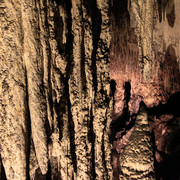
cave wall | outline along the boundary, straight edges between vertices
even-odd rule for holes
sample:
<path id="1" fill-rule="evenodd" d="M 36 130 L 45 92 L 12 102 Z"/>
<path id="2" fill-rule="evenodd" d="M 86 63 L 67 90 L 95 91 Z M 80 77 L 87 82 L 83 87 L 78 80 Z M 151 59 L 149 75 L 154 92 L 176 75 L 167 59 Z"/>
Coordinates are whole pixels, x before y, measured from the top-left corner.
<path id="1" fill-rule="evenodd" d="M 180 2 L 176 0 L 75 0 L 0 0 L 0 7 L 0 179 L 16 180 L 27 179 L 108 179 L 147 178 L 155 178 L 155 173 L 160 177 L 171 177 L 172 172 L 178 172 L 175 161 L 178 157 L 179 144 L 174 142 L 178 142 L 179 120 L 178 105 L 174 104 L 178 102 L 179 94 L 180 43 L 179 38 Z M 162 172 L 168 170 L 170 163 L 175 165 L 168 175 Z M 138 150 L 136 161 L 130 149 Z M 137 167 L 138 158 L 146 158 Z M 141 126 L 137 123 L 142 120 L 146 124 Z M 140 146 L 135 143 L 136 138 L 139 138 Z M 141 144 L 145 140 L 145 148 L 144 152 Z M 146 147 L 148 158 L 145 156 Z M 144 108 L 140 107 L 142 102 Z M 141 136 L 137 136 L 140 132 Z"/>
<path id="2" fill-rule="evenodd" d="M 1 164 L 4 169 L 7 180 L 34 179 L 90 179 L 94 178 L 101 179 L 112 179 L 112 174 L 111 159 L 110 154 L 111 150 L 108 135 L 110 133 L 111 113 L 112 102 L 110 94 L 109 73 L 109 49 L 110 45 L 109 4 L 109 0 L 85 1 L 78 0 L 74 1 L 34 0 L 14 0 L 6 1 L 0 1 L 0 52 L 1 56 L 0 65 L 0 144 Z M 0 173 L 0 180 L 4 177 L 3 173 Z"/>
<path id="3" fill-rule="evenodd" d="M 112 7 L 112 17 L 111 30 L 112 28 L 111 54 L 110 77 L 116 81 L 116 95 L 115 113 L 119 113 L 122 112 L 124 95 L 124 82 L 131 82 L 131 101 L 129 105 L 132 113 L 137 113 L 140 101 L 144 101 L 147 106 L 151 107 L 156 105 L 160 102 L 166 102 L 170 94 L 176 93 L 179 89 L 179 20 L 179 1 L 168 1 L 163 3 L 163 5 L 159 3 L 161 1 L 124 1 L 118 1 L 114 0 Z M 169 25 L 168 15 L 169 11 L 173 11 L 174 15 L 172 15 L 175 20 L 171 20 L 174 26 Z M 164 13 L 159 10 L 159 8 L 164 8 Z M 121 6 L 122 11 L 118 11 Z M 164 18 L 161 20 L 161 15 Z"/>
<path id="4" fill-rule="evenodd" d="M 179 36 L 180 36 L 179 25 L 179 12 L 180 2 L 176 0 L 160 0 L 156 1 L 152 0 L 145 1 L 133 0 L 128 1 L 124 0 L 121 1 L 115 0 L 111 3 L 112 8 L 111 25 L 112 36 L 110 58 L 110 77 L 115 84 L 114 101 L 114 106 L 112 116 L 112 128 L 114 140 L 113 145 L 113 163 L 114 175 L 116 179 L 122 178 L 127 179 L 127 173 L 135 177 L 139 176 L 138 172 L 142 175 L 144 170 L 138 170 L 136 166 L 141 166 L 144 164 L 139 165 L 134 162 L 141 162 L 141 155 L 137 156 L 134 152 L 134 161 L 128 160 L 132 158 L 131 155 L 133 150 L 132 145 L 135 141 L 131 140 L 136 132 L 133 128 L 137 126 L 136 120 L 138 119 L 141 103 L 144 102 L 147 109 L 149 125 L 149 134 L 151 131 L 151 148 L 149 148 L 149 153 L 154 153 L 154 166 L 152 172 L 156 170 L 156 178 L 169 179 L 178 179 L 178 167 L 177 163 L 179 148 L 177 141 L 179 137 L 179 111 L 177 107 L 179 106 L 179 82 L 180 78 L 179 69 L 180 56 L 179 51 L 180 47 Z M 139 154 L 143 154 L 143 144 L 139 149 Z M 146 178 L 146 171 L 144 171 L 144 178 Z M 176 146 L 173 142 L 171 141 L 176 141 Z M 140 140 L 143 141 L 143 136 Z M 135 163 L 132 165 L 131 162 Z"/>

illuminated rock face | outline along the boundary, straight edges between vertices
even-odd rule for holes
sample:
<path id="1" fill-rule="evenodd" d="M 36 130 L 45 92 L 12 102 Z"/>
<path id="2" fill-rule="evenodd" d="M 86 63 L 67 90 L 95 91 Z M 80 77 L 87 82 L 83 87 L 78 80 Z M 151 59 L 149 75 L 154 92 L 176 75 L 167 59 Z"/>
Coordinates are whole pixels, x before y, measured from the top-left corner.
<path id="1" fill-rule="evenodd" d="M 178 138 L 179 127 L 178 123 L 179 111 L 176 107 L 179 98 L 180 82 L 180 75 L 179 71 L 180 63 L 180 52 L 179 54 L 180 45 L 179 38 L 180 34 L 179 27 L 180 18 L 179 14 L 180 2 L 175 0 L 149 0 L 145 1 L 137 0 L 123 1 L 113 0 L 112 5 L 111 28 L 112 36 L 110 56 L 110 77 L 116 86 L 114 94 L 114 103 L 112 121 L 112 140 L 114 136 L 113 147 L 113 163 L 114 175 L 115 179 L 124 178 L 123 171 L 124 170 L 125 179 L 131 176 L 138 176 L 138 172 L 135 173 L 136 166 L 131 154 L 131 149 L 140 148 L 132 141 L 135 131 L 133 127 L 137 120 L 140 103 L 143 101 L 147 107 L 147 111 L 150 131 L 154 134 L 154 151 L 155 169 L 157 174 L 157 178 L 161 178 L 178 179 L 177 161 L 176 160 L 179 149 L 179 142 L 177 145 L 167 144 L 164 139 L 171 141 Z M 127 101 L 127 84 L 130 84 L 129 96 Z M 171 169 L 168 162 L 176 164 Z M 140 175 L 144 174 L 144 179 L 147 172 L 142 170 Z M 149 145 L 149 154 L 153 152 Z M 143 162 L 137 165 L 143 168 Z M 144 155 L 138 154 L 137 159 Z M 130 170 L 126 170 L 133 164 Z M 176 149 L 173 151 L 171 147 L 172 146 Z M 166 173 L 171 170 L 171 173 Z M 124 160 L 130 158 L 131 160 Z"/>
<path id="2" fill-rule="evenodd" d="M 110 95 L 109 72 L 109 50 L 111 38 L 110 34 L 109 17 L 109 0 L 88 1 L 74 0 L 61 1 L 47 0 L 34 1 L 28 0 L 13 0 L 11 1 L 0 1 L 0 103 L 0 148 L 1 160 L 8 180 L 33 179 L 83 179 L 85 180 L 94 178 L 101 179 L 112 179 L 112 174 L 111 159 L 110 155 L 111 151 L 109 140 L 111 117 L 110 119 L 112 103 Z M 3 173 L 0 173 L 0 179 L 3 179 Z"/>
<path id="3" fill-rule="evenodd" d="M 142 105 L 140 109 L 136 118 L 135 127 L 134 125 L 133 131 L 124 149 L 121 150 L 120 155 L 121 168 L 122 174 L 119 179 L 155 179 L 154 165 L 153 148 L 152 139 L 148 122 L 148 114 L 146 108 Z"/>
<path id="4" fill-rule="evenodd" d="M 156 160 L 160 163 L 164 162 L 161 154 L 173 151 L 163 144 L 168 135 L 168 122 L 165 128 L 161 123 L 162 119 L 176 119 L 177 125 L 179 115 L 173 111 L 164 118 L 164 109 L 159 117 L 154 109 L 159 109 L 159 103 L 166 103 L 169 97 L 179 90 L 179 58 L 180 50 L 179 34 L 180 4 L 178 0 L 102 0 L 0 0 L 0 179 L 16 180 L 31 179 L 74 179 L 81 180 L 96 179 L 100 180 L 113 179 L 113 169 L 117 177 L 128 178 L 136 177 L 143 178 L 148 176 L 154 178 L 152 150 L 147 122 L 151 118 L 150 129 L 155 135 L 155 144 L 158 150 L 155 154 Z M 144 146 L 147 150 L 147 160 L 143 149 L 132 140 L 135 136 L 143 142 L 143 137 L 147 137 Z M 142 155 L 137 153 L 137 160 L 131 153 L 131 149 L 142 151 Z M 146 110 L 139 109 L 141 100 L 148 106 Z M 146 123 L 142 129 L 138 122 L 142 117 Z M 134 168 L 138 158 L 144 158 L 142 163 L 138 161 L 138 167 Z M 128 170 L 128 166 L 132 167 L 134 175 Z M 139 176 L 134 170 L 143 171 Z"/>
<path id="5" fill-rule="evenodd" d="M 143 101 L 148 107 L 157 106 L 160 102 L 165 103 L 171 94 L 173 94 L 179 90 L 179 68 L 180 64 L 179 57 L 180 57 L 179 50 L 180 49 L 179 42 L 179 13 L 178 13 L 180 5 L 178 1 L 168 0 L 170 1 L 161 1 L 165 3 L 160 4 L 151 0 L 145 1 L 134 0 L 130 1 L 118 1 L 114 0 L 113 3 L 111 20 L 112 22 L 111 28 L 112 34 L 111 48 L 110 77 L 116 81 L 115 103 L 114 112 L 116 114 L 121 114 L 123 110 L 124 101 L 124 86 L 125 82 L 131 82 L 131 96 L 129 106 L 131 114 L 138 112 L 140 102 Z M 175 15 L 173 26 L 172 28 L 169 24 L 166 15 L 170 10 L 168 9 L 175 9 Z M 122 11 L 118 11 L 121 7 Z M 149 11 L 153 11 L 150 14 Z M 161 19 L 162 15 L 164 19 Z M 162 11 L 158 8 L 163 9 Z"/>

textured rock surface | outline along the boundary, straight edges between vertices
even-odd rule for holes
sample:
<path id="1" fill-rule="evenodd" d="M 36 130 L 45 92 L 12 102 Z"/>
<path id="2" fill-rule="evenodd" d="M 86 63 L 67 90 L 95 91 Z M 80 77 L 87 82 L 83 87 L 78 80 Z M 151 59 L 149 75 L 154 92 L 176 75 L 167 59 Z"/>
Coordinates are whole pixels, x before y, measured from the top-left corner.
<path id="1" fill-rule="evenodd" d="M 110 33 L 109 18 L 109 1 L 104 0 L 90 1 L 71 0 L 64 1 L 44 0 L 36 1 L 26 0 L 28 1 L 13 0 L 9 1 L 0 1 L 0 87 L 0 153 L 7 180 L 35 179 L 112 179 L 112 174 L 111 159 L 110 155 L 111 151 L 111 146 L 109 142 L 112 103 L 110 95 L 109 71 L 109 50 L 111 37 Z M 0 177 L 3 177 L 2 170 Z"/>
<path id="2" fill-rule="evenodd" d="M 121 1 L 113 0 L 112 3 L 111 29 L 112 33 L 111 50 L 110 55 L 111 59 L 110 64 L 110 76 L 116 84 L 114 95 L 114 106 L 112 128 L 113 132 L 112 137 L 114 137 L 113 148 L 115 152 L 113 157 L 114 161 L 113 166 L 115 178 L 119 179 L 117 172 L 118 170 L 121 175 L 121 166 L 114 162 L 118 161 L 121 149 L 126 146 L 133 130 L 134 122 L 138 112 L 140 103 L 142 100 L 146 105 L 151 115 L 151 120 L 150 127 L 155 134 L 154 144 L 155 142 L 154 151 L 161 146 L 168 148 L 164 139 L 169 139 L 167 133 L 169 130 L 172 137 L 177 138 L 178 125 L 176 105 L 177 101 L 173 100 L 170 105 L 168 103 L 172 96 L 174 100 L 179 97 L 177 93 L 180 89 L 179 84 L 180 77 L 179 68 L 180 61 L 179 46 L 179 38 L 180 34 L 179 27 L 179 14 L 180 2 L 176 0 L 164 0 L 160 1 L 146 0 L 148 1 L 132 0 L 128 1 L 124 0 Z M 155 163 L 155 168 L 159 178 L 163 178 L 170 177 L 170 173 L 163 173 L 168 166 L 166 162 L 177 163 L 174 157 L 178 158 L 176 152 L 179 148 L 179 143 L 177 143 L 176 149 L 173 153 L 169 152 L 164 156 L 162 154 L 157 156 L 162 158 L 160 163 Z M 166 121 L 171 125 L 163 125 L 162 118 L 158 116 L 166 114 L 174 117 Z M 172 169 L 171 174 L 175 174 L 174 178 L 177 178 L 177 168 L 176 165 Z M 167 109 L 175 109 L 171 111 Z"/>
<path id="3" fill-rule="evenodd" d="M 148 124 L 148 115 L 145 106 L 141 106 L 138 115 L 137 114 L 135 125 L 126 147 L 120 152 L 120 160 L 121 164 L 122 176 L 120 176 L 120 179 L 155 179 L 154 166 L 153 148 L 152 143 L 149 125 Z"/>
<path id="4" fill-rule="evenodd" d="M 138 132 L 148 134 L 145 145 L 149 154 L 147 166 L 152 165 L 152 150 L 149 142 L 150 138 L 147 125 L 139 130 L 136 123 L 134 128 L 135 121 L 144 116 L 147 121 L 146 111 L 137 115 L 141 101 L 145 102 L 151 120 L 150 129 L 155 135 L 155 154 L 157 166 L 160 170 L 159 176 L 165 178 L 167 174 L 162 172 L 168 169 L 168 162 L 174 163 L 169 158 L 177 159 L 179 146 L 172 143 L 165 144 L 166 140 L 178 139 L 179 125 L 179 114 L 174 105 L 174 100 L 168 105 L 168 97 L 179 97 L 176 93 L 179 89 L 180 47 L 179 36 L 180 4 L 179 0 L 35 0 L 0 0 L 0 170 L 0 179 L 16 180 L 31 179 L 105 179 L 113 179 L 112 165 L 118 178 L 121 171 L 129 178 L 137 177 L 141 179 L 141 175 L 131 175 L 130 171 L 124 170 L 131 164 L 132 169 L 141 170 L 144 178 L 149 172 L 143 162 L 136 169 L 135 161 L 127 144 L 131 145 L 134 150 L 140 148 L 133 140 L 134 134 Z M 123 147 L 126 149 L 121 160 L 118 156 Z M 172 107 L 176 110 L 168 111 L 168 107 Z M 124 157 L 131 157 L 128 163 Z M 170 147 L 175 147 L 174 152 Z M 120 168 L 121 163 L 125 165 Z"/>

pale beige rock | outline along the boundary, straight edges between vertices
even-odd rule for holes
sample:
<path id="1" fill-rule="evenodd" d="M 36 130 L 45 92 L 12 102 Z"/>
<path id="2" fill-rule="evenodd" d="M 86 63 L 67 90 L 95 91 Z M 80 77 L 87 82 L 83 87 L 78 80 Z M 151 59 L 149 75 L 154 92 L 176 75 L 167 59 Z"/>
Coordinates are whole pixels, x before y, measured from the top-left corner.
<path id="1" fill-rule="evenodd" d="M 145 82 L 150 82 L 151 80 L 152 66 L 152 52 L 153 30 L 154 26 L 153 28 L 154 6 L 154 1 L 152 0 L 146 0 L 148 1 L 142 0 L 144 1 L 138 0 L 132 0 L 131 3 L 131 5 L 129 9 L 130 17 L 130 27 L 133 28 L 131 27 L 135 28 L 135 31 L 138 38 L 139 56 L 139 63 L 142 73 L 143 78 Z"/>
<path id="2" fill-rule="evenodd" d="M 37 30 L 39 27 L 39 22 L 38 24 L 39 19 L 37 11 L 35 6 L 35 2 L 29 1 L 22 1 L 22 20 L 23 18 L 22 24 L 24 36 L 23 39 L 23 58 L 26 70 L 27 81 L 28 99 L 28 104 L 30 113 L 32 137 L 34 144 L 36 155 L 42 174 L 46 174 L 47 170 L 48 160 L 47 137 L 46 132 L 45 125 L 47 118 L 47 108 L 45 96 L 43 88 L 43 55 L 42 50 L 40 44 L 40 35 Z"/>
<path id="3" fill-rule="evenodd" d="M 134 129 L 130 137 L 127 145 L 120 153 L 120 161 L 121 165 L 122 175 L 120 179 L 132 179 L 130 178 L 137 179 L 155 179 L 154 168 L 153 148 L 152 147 L 151 136 L 148 123 L 148 117 L 147 112 L 144 106 L 141 106 L 138 114 L 136 120 L 135 124 Z"/>
<path id="4" fill-rule="evenodd" d="M 99 1 L 101 0 L 97 1 L 97 7 L 100 11 L 102 20 L 100 38 L 98 45 L 97 52 L 97 59 L 96 63 L 97 69 L 97 90 L 95 98 L 94 111 L 95 116 L 94 119 L 93 125 L 94 127 L 94 131 L 96 135 L 95 142 L 95 158 L 97 179 L 112 179 L 112 170 L 111 159 L 110 155 L 111 151 L 110 152 L 111 147 L 109 143 L 110 126 L 111 120 L 110 116 L 111 116 L 112 101 L 109 97 L 110 93 L 109 78 L 109 55 L 107 51 L 106 53 L 106 49 L 109 49 L 111 37 L 109 23 L 110 21 L 108 16 L 109 8 L 108 3 L 109 5 L 109 1 Z M 106 162 L 106 165 L 103 163 Z M 105 108 L 108 107 L 110 108 Z M 105 159 L 102 158 L 104 157 Z"/>
<path id="5" fill-rule="evenodd" d="M 1 1 L 0 4 L 0 55 L 1 53 L 0 60 L 0 151 L 3 164 L 6 172 L 6 176 L 8 180 L 16 180 L 25 179 L 26 173 L 26 159 L 28 135 L 27 124 L 27 111 L 26 96 L 25 73 L 25 68 L 23 62 L 22 56 L 23 48 L 21 45 L 22 41 L 22 34 L 21 23 L 21 13 L 19 10 L 21 7 L 19 1 L 11 1 L 13 2 L 5 1 Z"/>
<path id="6" fill-rule="evenodd" d="M 116 113 L 122 113 L 124 101 L 124 82 L 130 81 L 132 88 L 129 106 L 131 113 L 137 113 L 140 101 L 143 100 L 149 107 L 157 104 L 162 101 L 166 101 L 166 93 L 176 91 L 178 87 L 176 80 L 170 75 L 165 76 L 162 84 L 166 87 L 166 92 L 158 83 L 159 74 L 164 73 L 159 70 L 162 64 L 154 60 L 155 49 L 159 46 L 158 52 L 163 54 L 161 58 L 162 63 L 164 57 L 172 57 L 174 65 L 179 59 L 179 40 L 178 21 L 170 22 L 168 18 L 172 16 L 171 10 L 179 11 L 179 2 L 171 0 L 166 6 L 167 21 L 156 22 L 157 3 L 152 0 L 143 1 L 137 0 L 128 1 L 128 10 L 131 20 L 125 25 L 127 29 L 110 29 L 110 0 L 89 1 L 73 0 L 20 0 L 1 0 L 0 5 L 0 151 L 5 172 L 8 180 L 25 179 L 33 179 L 48 176 L 48 168 L 51 168 L 51 179 L 112 179 L 111 152 L 111 145 L 109 141 L 112 107 L 112 99 L 110 93 L 109 77 L 110 69 L 110 60 L 109 56 L 110 50 L 111 35 L 117 33 L 121 34 L 121 38 L 113 37 L 113 43 L 122 42 L 122 48 L 118 48 L 118 57 L 114 56 L 115 50 L 111 52 L 114 59 L 121 57 L 121 61 L 113 64 L 110 78 L 117 80 L 118 86 L 116 96 L 115 108 Z M 171 69 L 165 68 L 169 74 L 180 69 Z M 172 79 L 174 85 L 168 86 Z M 146 167 L 140 165 L 140 169 L 146 169 Z M 124 36 L 131 40 L 123 40 Z M 123 43 L 127 42 L 128 49 Z M 163 40 L 159 39 L 163 33 Z M 165 66 L 169 66 L 167 59 Z M 167 31 L 173 34 L 168 36 Z M 175 18 L 180 18 L 178 13 Z M 163 50 L 163 44 L 167 44 Z"/>
<path id="7" fill-rule="evenodd" d="M 109 26 L 109 1 L 87 2 L 78 0 L 74 1 L 62 2 L 48 0 L 32 1 L 5 1 L 1 2 L 1 36 L 0 40 L 1 48 L 1 54 L 0 69 L 1 73 L 0 82 L 0 92 L 2 95 L 0 98 L 0 123 L 1 135 L 0 139 L 1 151 L 1 155 L 6 174 L 8 179 L 24 179 L 28 178 L 32 179 L 44 177 L 48 171 L 48 162 L 52 171 L 51 178 L 68 179 L 91 179 L 96 177 L 96 179 L 112 179 L 112 170 L 110 157 L 111 147 L 109 143 L 110 126 L 111 120 L 110 116 L 112 103 L 110 95 L 109 74 L 109 50 L 111 37 Z M 97 20 L 94 14 L 94 10 L 99 19 Z"/>

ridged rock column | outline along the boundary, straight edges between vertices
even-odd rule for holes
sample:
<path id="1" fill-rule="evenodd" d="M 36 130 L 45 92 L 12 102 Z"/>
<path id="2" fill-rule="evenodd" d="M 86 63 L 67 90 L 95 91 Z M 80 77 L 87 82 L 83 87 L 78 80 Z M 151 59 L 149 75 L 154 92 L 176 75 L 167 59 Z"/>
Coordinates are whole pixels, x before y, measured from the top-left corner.
<path id="1" fill-rule="evenodd" d="M 147 111 L 144 105 L 142 105 L 136 118 L 134 129 L 128 141 L 128 145 L 124 148 L 120 154 L 120 158 L 122 174 L 120 179 L 148 179 L 155 179 L 154 172 L 154 164 L 153 149 L 151 139 L 151 135 L 148 123 L 148 116 Z"/>

